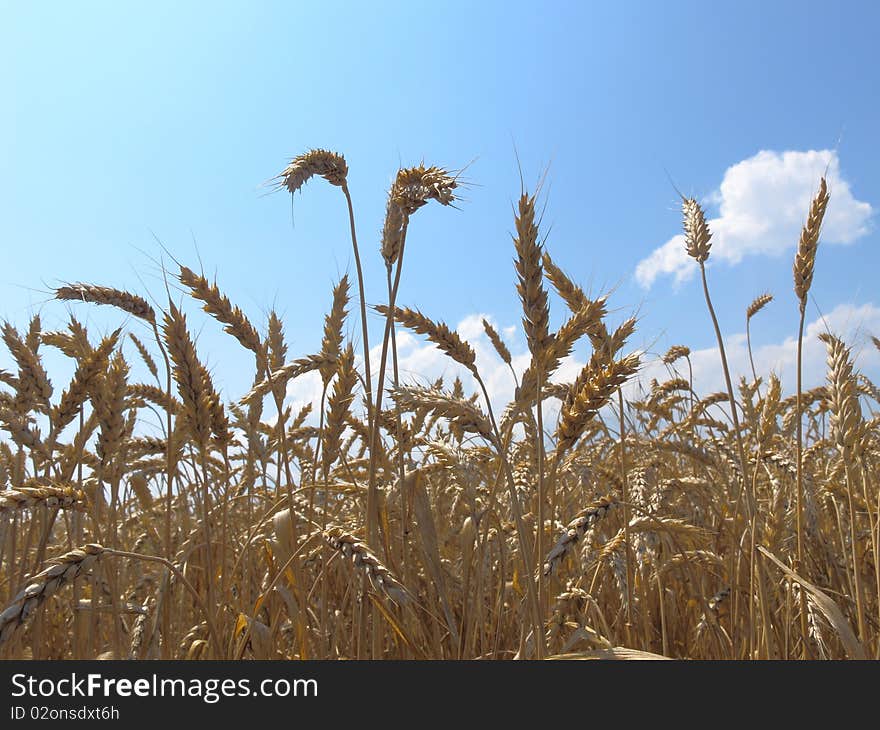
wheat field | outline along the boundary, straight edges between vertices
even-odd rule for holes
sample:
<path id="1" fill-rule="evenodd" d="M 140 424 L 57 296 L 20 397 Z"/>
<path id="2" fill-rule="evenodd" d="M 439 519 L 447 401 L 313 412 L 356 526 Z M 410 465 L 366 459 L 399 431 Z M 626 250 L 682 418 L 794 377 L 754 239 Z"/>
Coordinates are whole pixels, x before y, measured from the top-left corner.
<path id="1" fill-rule="evenodd" d="M 774 373 L 730 374 L 706 276 L 713 236 L 697 200 L 681 199 L 687 253 L 699 264 L 705 305 L 715 330 L 726 388 L 718 393 L 695 393 L 688 346 L 676 344 L 663 357 L 669 379 L 638 383 L 646 354 L 627 345 L 638 325 L 633 317 L 611 331 L 606 324 L 610 295 L 589 295 L 559 267 L 544 246 L 536 193 L 523 191 L 513 207 L 514 278 L 531 363 L 519 373 L 500 334 L 484 319 L 485 333 L 517 382 L 514 399 L 494 410 L 472 346 L 445 323 L 397 302 L 409 229 L 422 206 L 455 204 L 462 181 L 444 168 L 401 168 L 389 190 L 380 250 L 387 274 L 381 304 L 366 298 L 360 251 L 344 157 L 314 149 L 296 158 L 274 181 L 279 192 L 298 193 L 309 180 L 339 188 L 339 213 L 349 220 L 355 276 L 342 276 L 330 295 L 319 353 L 291 353 L 276 312 L 257 325 L 211 281 L 183 264 L 169 272 L 168 299 L 162 308 L 109 282 L 68 284 L 54 290 L 49 305 L 71 309 L 67 328 L 44 332 L 39 316 L 1 332 L 15 367 L 0 374 L 0 658 L 235 659 L 836 659 L 880 658 L 880 460 L 877 386 L 855 370 L 851 350 L 838 336 L 826 332 L 827 381 L 807 391 L 801 385 L 803 324 L 829 191 L 823 178 L 807 211 L 793 264 L 794 290 L 775 294 L 800 322 L 797 387 L 786 394 Z M 192 334 L 203 326 L 220 326 L 253 356 L 253 387 L 235 400 L 223 400 Z M 421 386 L 399 374 L 396 341 L 398 327 L 427 339 L 471 377 Z M 293 411 L 285 399 L 289 384 L 308 373 L 318 373 L 323 389 L 319 407 Z M 589 362 L 571 383 L 553 378 L 562 362 L 582 340 L 592 348 Z M 83 311 L 98 304 L 119 315 L 119 330 L 95 334 L 81 323 Z M 50 347 L 71 360 L 74 376 L 62 389 L 51 381 L 42 355 Z M 568 308 L 557 331 L 550 326 L 550 293 Z M 379 362 L 369 340 L 369 321 L 383 323 Z M 746 323 L 757 324 L 770 293 L 747 306 Z M 188 322 L 183 298 L 201 306 L 206 322 Z"/>

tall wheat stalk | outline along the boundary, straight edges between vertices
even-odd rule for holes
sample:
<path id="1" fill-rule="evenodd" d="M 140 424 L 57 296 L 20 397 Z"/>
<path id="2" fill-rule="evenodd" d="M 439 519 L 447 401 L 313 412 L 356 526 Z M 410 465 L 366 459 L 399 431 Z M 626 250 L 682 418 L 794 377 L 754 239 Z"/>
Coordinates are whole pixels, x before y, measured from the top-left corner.
<path id="1" fill-rule="evenodd" d="M 807 220 L 802 230 L 793 266 L 794 289 L 799 305 L 799 317 L 796 374 L 796 465 L 797 469 L 796 484 L 796 512 L 797 566 L 803 565 L 804 557 L 803 524 L 803 430 L 802 395 L 803 335 L 807 299 L 812 282 L 821 226 L 830 196 L 824 176 L 820 181 L 819 191 L 813 199 Z M 801 632 L 806 652 L 808 630 L 806 598 L 801 593 Z"/>

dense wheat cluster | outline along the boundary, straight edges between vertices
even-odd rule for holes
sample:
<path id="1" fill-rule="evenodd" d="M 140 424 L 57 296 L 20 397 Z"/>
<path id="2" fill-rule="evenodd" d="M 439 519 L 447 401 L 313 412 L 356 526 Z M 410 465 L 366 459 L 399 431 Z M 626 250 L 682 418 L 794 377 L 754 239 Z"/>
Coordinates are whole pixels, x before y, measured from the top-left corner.
<path id="1" fill-rule="evenodd" d="M 880 656 L 880 511 L 877 386 L 856 371 L 848 344 L 828 332 L 827 385 L 786 393 L 775 374 L 729 374 L 706 279 L 712 234 L 697 200 L 682 200 L 686 249 L 700 266 L 706 305 L 716 330 L 727 389 L 718 393 L 694 393 L 688 347 L 676 344 L 662 359 L 669 378 L 634 386 L 647 357 L 629 345 L 636 319 L 608 328 L 608 297 L 588 295 L 544 250 L 534 195 L 521 194 L 513 223 L 511 294 L 521 301 L 523 333 L 531 358 L 507 407 L 493 410 L 474 349 L 455 330 L 424 312 L 397 303 L 409 227 L 424 204 L 454 204 L 460 180 L 443 168 L 422 166 L 400 170 L 389 192 L 385 225 L 373 253 L 385 262 L 387 292 L 367 299 L 345 162 L 337 153 L 317 149 L 293 159 L 276 186 L 302 196 L 316 176 L 341 189 L 350 225 L 358 289 L 344 276 L 331 294 L 319 353 L 291 352 L 279 316 L 255 324 L 208 279 L 181 264 L 164 307 L 105 284 L 69 284 L 53 292 L 73 314 L 65 330 L 45 331 L 38 316 L 25 326 L 3 325 L 2 337 L 16 367 L 0 373 L 0 658 L 438 659 L 643 658 L 863 658 Z M 253 357 L 253 387 L 236 400 L 224 400 L 198 348 L 181 300 L 191 298 Z M 425 386 L 398 374 L 395 331 L 401 327 L 427 338 L 469 376 Z M 794 265 L 795 290 L 786 296 L 794 322 L 807 301 L 828 193 L 823 179 L 805 222 Z M 312 371 L 321 375 L 320 412 L 293 411 L 285 400 L 289 383 Z M 108 334 L 86 332 L 78 312 L 96 304 L 117 309 L 120 328 Z M 53 383 L 43 364 L 46 347 L 69 357 L 75 374 L 65 387 Z M 561 382 L 556 371 L 578 343 L 589 348 L 588 362 L 572 382 Z M 384 329 L 380 361 L 369 362 L 368 302 Z M 486 335 L 508 367 L 513 360 L 499 333 L 484 319 Z M 743 308 L 753 328 L 772 297 L 767 293 Z M 360 321 L 347 323 L 352 297 L 358 298 Z M 549 312 L 556 295 L 568 311 Z"/>

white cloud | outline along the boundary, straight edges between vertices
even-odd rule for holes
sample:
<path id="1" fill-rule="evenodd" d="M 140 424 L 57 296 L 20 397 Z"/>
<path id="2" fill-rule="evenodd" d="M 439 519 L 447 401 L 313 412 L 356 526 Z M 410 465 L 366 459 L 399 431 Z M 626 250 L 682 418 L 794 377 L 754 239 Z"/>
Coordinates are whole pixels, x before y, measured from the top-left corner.
<path id="1" fill-rule="evenodd" d="M 322 382 L 319 372 L 312 371 L 288 382 L 285 405 L 290 406 L 294 415 L 309 403 L 313 406 L 311 415 L 307 422 L 317 423 L 322 391 Z M 265 415 L 274 417 L 270 409 L 266 410 Z"/>
<path id="2" fill-rule="evenodd" d="M 795 247 L 820 177 L 825 174 L 831 195 L 822 230 L 822 242 L 832 244 L 850 244 L 870 231 L 872 206 L 854 198 L 848 184 L 841 176 L 838 156 L 834 150 L 785 151 L 763 151 L 728 168 L 718 189 L 705 202 L 718 207 L 718 217 L 708 220 L 713 234 L 710 260 L 736 264 L 748 255 L 778 255 Z M 648 289 L 660 275 L 674 275 L 676 285 L 690 278 L 696 269 L 696 263 L 686 255 L 683 235 L 676 235 L 654 251 L 637 265 L 635 276 L 640 285 Z"/>
<path id="3" fill-rule="evenodd" d="M 870 335 L 880 335 L 880 308 L 872 304 L 859 305 L 840 304 L 824 317 L 806 324 L 804 336 L 804 389 L 824 383 L 826 368 L 826 348 L 817 335 L 827 330 L 841 337 L 853 350 L 857 369 L 871 375 L 880 370 L 880 354 L 870 341 Z M 397 334 L 400 382 L 428 385 L 442 375 L 446 387 L 450 388 L 455 377 L 460 377 L 468 394 L 476 392 L 478 387 L 467 370 L 450 359 L 429 342 L 401 329 Z M 482 317 L 497 325 L 489 315 L 477 314 L 466 317 L 457 326 L 458 333 L 469 341 L 477 355 L 477 365 L 489 393 L 495 412 L 498 416 L 513 396 L 515 384 L 510 370 L 497 355 L 482 328 Z M 797 335 L 793 333 L 780 342 L 765 344 L 752 348 L 757 374 L 765 379 L 772 370 L 781 378 L 785 395 L 794 391 Z M 702 396 L 725 389 L 717 346 L 691 351 L 695 392 Z M 315 405 L 311 422 L 316 423 L 321 393 L 321 377 L 314 371 L 288 384 L 288 402 L 295 412 L 309 401 Z M 735 333 L 725 336 L 725 349 L 735 389 L 741 376 L 751 376 L 745 333 Z M 670 377 L 668 367 L 659 360 L 644 360 L 637 379 L 626 387 L 627 399 L 637 397 L 639 388 L 648 384 L 653 377 L 662 382 Z M 571 382 L 584 365 L 589 345 L 587 341 L 580 350 L 581 357 L 571 356 L 564 359 L 552 380 L 556 382 Z M 531 361 L 523 341 L 505 337 L 513 353 L 513 367 L 519 377 Z M 558 408 L 556 400 L 549 400 L 545 412 L 547 427 L 552 430 Z M 378 371 L 381 345 L 371 350 L 371 362 Z M 679 372 L 687 376 L 686 366 L 679 362 Z M 387 375 L 390 382 L 390 362 Z"/>
<path id="4" fill-rule="evenodd" d="M 450 389 L 456 376 L 462 379 L 466 392 L 471 393 L 478 387 L 468 370 L 442 353 L 436 346 L 400 327 L 396 333 L 399 375 L 401 383 L 415 383 L 426 387 L 442 376 L 446 387 Z M 515 327 L 499 328 L 494 318 L 486 314 L 473 314 L 464 318 L 456 327 L 457 333 L 472 345 L 477 355 L 477 363 L 494 408 L 503 408 L 512 397 L 514 388 L 513 375 L 497 354 L 484 332 L 482 322 L 483 317 L 504 334 L 503 338 L 510 346 Z M 313 414 L 317 416 L 322 390 L 321 378 L 316 371 L 289 382 L 287 392 L 287 402 L 292 405 L 294 412 L 308 403 L 313 403 Z M 380 343 L 371 347 L 370 356 L 374 384 L 377 380 L 382 348 Z M 529 364 L 528 352 L 513 357 L 513 365 L 519 376 Z M 391 356 L 389 352 L 386 378 L 390 383 L 392 375 Z M 362 367 L 362 358 L 356 357 L 357 366 Z M 387 393 L 383 407 L 388 406 Z"/>
<path id="5" fill-rule="evenodd" d="M 478 387 L 468 371 L 445 355 L 434 345 L 403 330 L 398 332 L 398 361 L 401 380 L 427 385 L 442 376 L 447 389 L 456 377 L 460 377 L 467 392 L 474 392 Z M 464 318 L 456 327 L 456 332 L 472 346 L 476 354 L 478 368 L 495 409 L 503 408 L 512 397 L 515 385 L 513 376 L 509 368 L 498 356 L 485 333 L 482 324 L 483 317 L 499 330 L 493 317 L 485 314 L 473 314 Z M 529 364 L 528 352 L 513 356 L 513 366 L 519 376 Z M 379 360 L 380 348 L 376 348 L 375 363 Z M 505 340 L 512 345 L 505 329 Z"/>
<path id="6" fill-rule="evenodd" d="M 820 333 L 828 331 L 842 338 L 845 343 L 852 348 L 856 369 L 871 375 L 880 365 L 880 354 L 870 341 L 870 336 L 880 334 L 880 308 L 872 304 L 860 305 L 840 304 L 823 318 L 817 318 L 805 327 L 803 349 L 803 378 L 805 390 L 822 384 L 826 376 L 826 346 L 817 338 Z M 765 382 L 769 373 L 774 371 L 781 379 L 784 394 L 794 392 L 796 381 L 796 361 L 797 345 L 796 332 L 781 341 L 752 348 L 756 372 Z M 726 389 L 717 346 L 694 351 L 690 355 L 693 371 L 695 391 L 701 396 Z M 741 375 L 752 379 L 745 334 L 737 333 L 725 337 L 725 350 L 734 386 L 736 389 Z M 662 381 L 669 377 L 667 366 L 660 361 L 650 362 L 642 371 L 640 382 L 647 384 L 652 377 Z M 679 371 L 686 376 L 688 371 L 683 363 L 678 363 Z"/>

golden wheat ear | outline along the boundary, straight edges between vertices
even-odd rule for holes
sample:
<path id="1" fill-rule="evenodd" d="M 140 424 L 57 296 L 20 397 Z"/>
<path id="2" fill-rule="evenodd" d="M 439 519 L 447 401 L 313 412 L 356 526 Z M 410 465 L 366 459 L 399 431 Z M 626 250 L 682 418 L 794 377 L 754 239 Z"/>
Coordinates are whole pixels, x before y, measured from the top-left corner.
<path id="1" fill-rule="evenodd" d="M 224 330 L 236 338 L 242 346 L 258 355 L 262 354 L 263 344 L 257 330 L 244 314 L 239 307 L 232 305 L 229 299 L 220 290 L 216 283 L 211 284 L 204 276 L 198 275 L 186 266 L 181 265 L 178 277 L 181 283 L 188 288 L 194 298 L 203 302 L 203 310 L 225 325 Z"/>
<path id="2" fill-rule="evenodd" d="M 292 194 L 299 190 L 308 180 L 315 176 L 323 177 L 329 183 L 336 186 L 341 186 L 346 182 L 348 171 L 348 166 L 343 156 L 335 152 L 321 149 L 313 149 L 294 158 L 289 164 L 277 177 L 272 180 L 277 189 L 285 189 Z"/>
<path id="3" fill-rule="evenodd" d="M 102 556 L 105 551 L 102 545 L 88 544 L 80 548 L 65 553 L 54 560 L 51 565 L 32 577 L 27 587 L 15 596 L 12 601 L 0 614 L 0 645 L 10 640 L 32 617 L 41 604 L 67 584 L 73 582 L 76 578 L 92 569 L 95 564 Z"/>
<path id="4" fill-rule="evenodd" d="M 824 176 L 820 181 L 820 187 L 811 204 L 807 219 L 803 227 L 793 265 L 794 290 L 802 309 L 805 307 L 808 293 L 811 287 L 821 227 L 830 197 Z"/>
<path id="5" fill-rule="evenodd" d="M 394 307 L 394 321 L 419 334 L 427 336 L 441 351 L 452 359 L 465 367 L 476 375 L 476 355 L 472 347 L 443 322 L 434 322 L 417 310 L 406 308 Z M 390 309 L 383 305 L 376 305 L 375 310 L 387 317 Z"/>
<path id="6" fill-rule="evenodd" d="M 55 289 L 55 299 L 70 301 L 80 301 L 115 307 L 151 324 L 155 323 L 156 317 L 154 309 L 146 300 L 139 296 L 123 290 L 83 283 L 74 283 Z"/>

